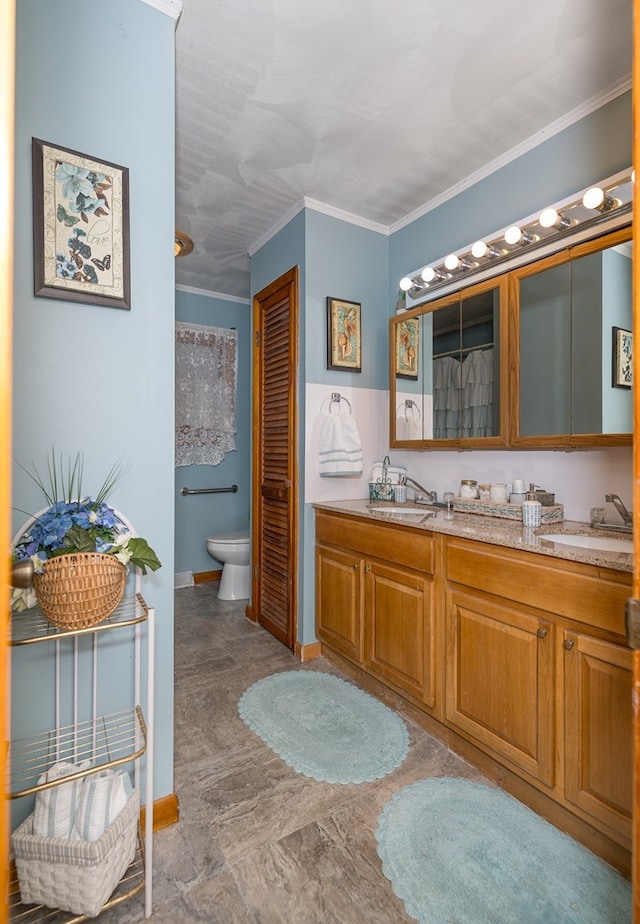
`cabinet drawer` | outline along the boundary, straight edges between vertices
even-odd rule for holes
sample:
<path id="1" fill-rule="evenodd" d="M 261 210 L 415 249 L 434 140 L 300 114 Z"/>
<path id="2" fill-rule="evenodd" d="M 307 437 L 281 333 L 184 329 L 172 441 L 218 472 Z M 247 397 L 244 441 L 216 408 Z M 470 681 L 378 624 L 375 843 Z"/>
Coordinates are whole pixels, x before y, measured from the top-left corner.
<path id="1" fill-rule="evenodd" d="M 470 587 L 608 631 L 625 637 L 625 601 L 630 594 L 631 580 L 630 575 L 557 559 L 545 559 L 533 553 L 520 552 L 476 542 L 450 539 L 447 544 L 447 581 Z"/>
<path id="2" fill-rule="evenodd" d="M 368 522 L 354 518 L 316 511 L 316 537 L 317 541 L 356 551 L 365 556 L 372 557 L 406 566 L 422 572 L 434 573 L 434 537 L 424 531 L 378 523 Z"/>

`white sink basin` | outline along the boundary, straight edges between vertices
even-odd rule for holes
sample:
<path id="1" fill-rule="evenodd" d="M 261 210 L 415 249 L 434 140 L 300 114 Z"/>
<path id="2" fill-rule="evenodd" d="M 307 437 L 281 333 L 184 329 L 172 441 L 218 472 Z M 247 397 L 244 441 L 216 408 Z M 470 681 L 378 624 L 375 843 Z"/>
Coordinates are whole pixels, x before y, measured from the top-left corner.
<path id="1" fill-rule="evenodd" d="M 408 516 L 417 516 L 422 517 L 435 515 L 433 511 L 428 509 L 421 510 L 414 508 L 410 508 L 399 506 L 370 506 L 369 509 L 374 512 L 397 515 Z"/>
<path id="2" fill-rule="evenodd" d="M 556 543 L 601 551 L 621 552 L 631 554 L 633 550 L 633 542 L 627 539 L 608 537 L 561 534 L 544 534 L 539 536 L 540 539 L 547 540 Z"/>

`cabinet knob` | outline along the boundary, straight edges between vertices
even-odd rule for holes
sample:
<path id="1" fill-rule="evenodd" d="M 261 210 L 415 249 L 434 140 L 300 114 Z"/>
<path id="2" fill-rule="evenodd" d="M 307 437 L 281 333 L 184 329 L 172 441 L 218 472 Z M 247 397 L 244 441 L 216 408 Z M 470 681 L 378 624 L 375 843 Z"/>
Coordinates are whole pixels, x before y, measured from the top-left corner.
<path id="1" fill-rule="evenodd" d="M 365 573 L 370 573 L 371 571 L 371 567 L 370 565 L 366 565 L 365 568 Z"/>
<path id="2" fill-rule="evenodd" d="M 548 632 L 549 631 L 545 628 L 540 627 L 542 628 L 538 628 L 537 632 L 537 636 L 538 638 L 543 639 L 547 636 Z"/>
<path id="3" fill-rule="evenodd" d="M 575 643 L 573 639 L 567 638 L 565 640 L 563 644 L 566 650 L 570 650 L 574 647 Z"/>
<path id="4" fill-rule="evenodd" d="M 358 571 L 359 569 L 359 565 L 358 563 L 354 563 L 353 566 L 354 571 Z"/>

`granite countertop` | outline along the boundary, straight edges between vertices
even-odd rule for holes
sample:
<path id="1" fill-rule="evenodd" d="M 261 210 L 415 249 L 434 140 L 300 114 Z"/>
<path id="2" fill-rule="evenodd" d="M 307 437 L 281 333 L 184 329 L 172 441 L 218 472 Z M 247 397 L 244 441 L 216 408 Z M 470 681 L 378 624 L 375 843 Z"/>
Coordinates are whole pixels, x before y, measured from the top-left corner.
<path id="1" fill-rule="evenodd" d="M 586 536 L 631 540 L 631 535 L 605 530 L 595 530 L 586 523 L 566 520 L 557 524 L 545 524 L 537 528 L 523 527 L 522 522 L 460 512 L 447 513 L 444 509 L 412 504 L 398 504 L 359 499 L 355 500 L 312 503 L 315 508 L 418 529 L 479 541 L 566 560 L 580 562 L 625 572 L 633 572 L 633 555 L 625 552 L 580 547 L 539 538 L 548 534 Z M 403 514 L 385 512 L 390 507 L 403 507 Z"/>

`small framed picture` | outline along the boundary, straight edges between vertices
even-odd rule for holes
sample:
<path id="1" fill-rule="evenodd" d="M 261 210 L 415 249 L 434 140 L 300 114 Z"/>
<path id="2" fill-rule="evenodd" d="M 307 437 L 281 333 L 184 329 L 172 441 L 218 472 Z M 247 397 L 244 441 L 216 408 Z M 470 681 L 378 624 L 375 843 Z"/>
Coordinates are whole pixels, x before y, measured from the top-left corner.
<path id="1" fill-rule="evenodd" d="M 395 325 L 396 332 L 395 355 L 395 373 L 397 378 L 417 379 L 419 374 L 419 318 L 414 318 L 401 321 Z"/>
<path id="2" fill-rule="evenodd" d="M 328 328 L 327 345 L 328 349 L 327 368 L 331 370 L 344 370 L 361 373 L 361 304 L 331 297 L 327 297 L 327 318 Z"/>
<path id="3" fill-rule="evenodd" d="M 631 388 L 633 384 L 633 335 L 631 331 L 614 327 L 612 329 L 613 348 L 612 371 L 612 386 L 620 388 Z"/>
<path id="4" fill-rule="evenodd" d="M 32 143 L 34 270 L 34 292 L 36 296 L 130 309 L 129 203 L 129 172 L 127 168 L 33 138 Z"/>

